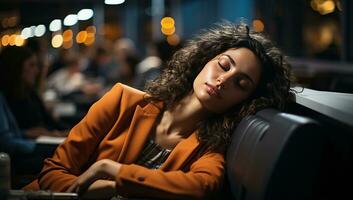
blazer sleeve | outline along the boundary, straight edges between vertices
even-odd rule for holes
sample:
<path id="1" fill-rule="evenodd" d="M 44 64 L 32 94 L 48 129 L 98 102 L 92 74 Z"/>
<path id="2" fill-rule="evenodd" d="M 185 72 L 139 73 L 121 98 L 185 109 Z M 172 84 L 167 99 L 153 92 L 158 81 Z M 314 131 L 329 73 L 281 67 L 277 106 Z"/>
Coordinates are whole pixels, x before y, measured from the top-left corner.
<path id="1" fill-rule="evenodd" d="M 123 87 L 121 84 L 117 84 L 98 101 L 92 105 L 87 114 L 74 128 L 72 128 L 67 138 L 62 145 L 59 146 L 55 152 L 53 157 L 45 160 L 43 168 L 38 178 L 38 181 L 41 189 L 62 192 L 67 190 L 75 180 L 85 169 L 90 163 L 91 157 L 95 152 L 97 146 L 114 124 L 115 121 L 120 114 L 121 110 L 120 104 L 123 92 Z"/>
<path id="2" fill-rule="evenodd" d="M 186 172 L 180 170 L 178 171 L 170 171 L 166 172 L 161 170 L 155 170 L 146 168 L 135 164 L 123 165 L 122 166 L 119 172 L 116 176 L 116 188 L 118 193 L 124 196 L 131 197 L 150 197 L 155 198 L 162 197 L 168 199 L 203 199 L 212 198 L 220 188 L 223 181 L 224 165 L 224 156 L 219 153 L 214 153 L 210 152 L 205 154 L 197 160 L 190 166 L 190 170 Z"/>

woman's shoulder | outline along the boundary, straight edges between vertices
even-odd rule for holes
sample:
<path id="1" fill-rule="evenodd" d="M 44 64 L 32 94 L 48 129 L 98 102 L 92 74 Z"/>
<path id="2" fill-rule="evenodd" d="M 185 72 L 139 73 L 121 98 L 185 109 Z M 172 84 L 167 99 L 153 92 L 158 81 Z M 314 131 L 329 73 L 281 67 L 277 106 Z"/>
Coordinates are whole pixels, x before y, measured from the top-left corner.
<path id="1" fill-rule="evenodd" d="M 137 89 L 127 85 L 120 83 L 118 83 L 114 85 L 110 92 L 112 97 L 117 97 L 120 99 L 119 102 L 127 106 L 130 105 L 130 106 L 139 104 L 137 105 L 143 106 L 147 104 L 146 97 L 148 97 L 147 93 L 143 91 L 141 91 Z"/>
<path id="2" fill-rule="evenodd" d="M 140 95 L 142 96 L 146 94 L 146 93 L 133 87 L 126 85 L 122 83 L 116 83 L 113 87 L 113 89 L 118 89 L 122 90 L 126 93 L 132 93 L 130 94 Z"/>
<path id="3" fill-rule="evenodd" d="M 112 87 L 110 91 L 105 94 L 99 101 L 101 103 L 97 104 L 103 107 L 110 107 L 110 108 L 114 107 L 118 105 L 121 110 L 133 110 L 138 106 L 142 108 L 143 110 L 154 113 L 155 111 L 159 112 L 163 107 L 163 102 L 161 101 L 154 100 L 150 100 L 150 95 L 149 95 L 145 92 L 139 90 L 127 85 L 121 83 L 117 83 Z"/>
<path id="4" fill-rule="evenodd" d="M 120 93 L 121 97 L 124 98 L 141 99 L 143 99 L 146 94 L 146 93 L 130 86 L 120 83 L 116 83 L 111 90 L 115 93 Z"/>

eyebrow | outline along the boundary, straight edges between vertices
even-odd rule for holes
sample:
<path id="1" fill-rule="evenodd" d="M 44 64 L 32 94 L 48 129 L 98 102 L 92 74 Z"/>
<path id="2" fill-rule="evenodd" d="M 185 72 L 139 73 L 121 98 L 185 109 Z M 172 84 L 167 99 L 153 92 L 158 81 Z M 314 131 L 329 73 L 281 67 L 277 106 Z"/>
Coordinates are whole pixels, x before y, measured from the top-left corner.
<path id="1" fill-rule="evenodd" d="M 254 85 L 255 85 L 255 83 L 251 77 L 247 74 L 243 72 L 239 72 L 240 74 L 241 75 L 247 79 Z M 236 62 L 234 60 L 230 55 L 226 54 L 221 54 L 227 56 L 230 60 L 233 65 L 236 66 Z"/>
<path id="2" fill-rule="evenodd" d="M 221 54 L 227 56 L 230 60 L 233 65 L 236 66 L 236 62 L 234 60 L 230 55 L 226 54 Z"/>

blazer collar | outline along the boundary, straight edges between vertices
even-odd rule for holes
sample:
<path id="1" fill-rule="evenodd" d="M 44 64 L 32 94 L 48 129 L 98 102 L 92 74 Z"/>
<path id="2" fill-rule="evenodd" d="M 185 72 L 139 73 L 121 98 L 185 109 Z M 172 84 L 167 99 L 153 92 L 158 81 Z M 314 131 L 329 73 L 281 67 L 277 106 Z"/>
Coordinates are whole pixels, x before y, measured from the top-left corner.
<path id="1" fill-rule="evenodd" d="M 142 109 L 142 110 L 145 116 L 146 115 L 157 115 L 163 110 L 164 104 L 162 101 L 152 101 L 154 102 L 150 102 L 145 105 Z M 141 108 L 142 107 L 138 105 L 137 107 Z"/>
<path id="2" fill-rule="evenodd" d="M 125 164 L 132 163 L 138 158 L 139 154 L 143 148 L 149 136 L 161 110 L 153 104 L 149 103 L 142 108 L 139 104 L 137 106 L 131 121 L 130 127 L 126 136 L 125 141 L 120 154 L 118 158 L 118 162 L 127 163 Z"/>
<path id="3" fill-rule="evenodd" d="M 128 164 L 136 161 L 146 142 L 163 107 L 163 102 L 156 102 L 154 103 L 149 103 L 142 108 L 141 106 L 137 106 L 132 120 L 130 128 L 126 137 L 125 142 L 120 155 L 119 156 L 118 161 Z M 182 168 L 188 162 L 192 155 L 196 154 L 199 146 L 199 143 L 195 131 L 187 138 L 178 143 L 172 151 L 167 159 L 160 168 L 166 170 L 174 170 Z"/>
<path id="4" fill-rule="evenodd" d="M 172 151 L 166 161 L 162 164 L 161 169 L 166 171 L 173 170 L 182 169 L 190 160 L 192 158 L 197 154 L 200 145 L 195 132 L 194 132 L 187 138 L 178 143 L 174 149 Z"/>

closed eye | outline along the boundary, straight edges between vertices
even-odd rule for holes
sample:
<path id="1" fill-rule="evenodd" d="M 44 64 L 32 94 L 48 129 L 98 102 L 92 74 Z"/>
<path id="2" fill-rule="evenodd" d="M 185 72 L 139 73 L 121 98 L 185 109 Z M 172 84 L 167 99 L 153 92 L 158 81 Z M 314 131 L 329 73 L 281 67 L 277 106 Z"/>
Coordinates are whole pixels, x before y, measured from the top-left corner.
<path id="1" fill-rule="evenodd" d="M 230 68 L 223 65 L 219 62 L 218 61 L 218 65 L 225 71 L 228 71 L 229 69 Z"/>
<path id="2" fill-rule="evenodd" d="M 232 62 L 231 61 L 227 55 L 221 55 L 218 59 L 218 64 L 224 71 L 228 71 L 231 67 L 232 66 Z"/>
<path id="3" fill-rule="evenodd" d="M 234 85 L 238 86 L 241 89 L 245 91 L 247 91 L 251 88 L 251 84 L 252 84 L 250 80 L 245 76 L 239 75 L 240 76 L 236 76 L 234 79 Z"/>

